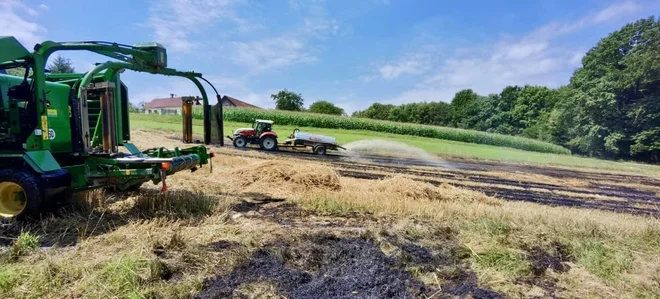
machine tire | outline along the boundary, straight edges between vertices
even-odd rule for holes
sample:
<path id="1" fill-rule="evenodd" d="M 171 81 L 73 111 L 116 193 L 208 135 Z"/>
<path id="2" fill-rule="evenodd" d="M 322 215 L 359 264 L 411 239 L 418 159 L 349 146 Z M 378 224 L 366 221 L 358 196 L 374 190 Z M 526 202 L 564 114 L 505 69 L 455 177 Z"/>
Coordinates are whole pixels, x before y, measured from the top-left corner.
<path id="1" fill-rule="evenodd" d="M 233 145 L 238 148 L 244 148 L 246 147 L 248 142 L 247 138 L 246 138 L 242 136 L 236 136 L 233 141 Z"/>
<path id="2" fill-rule="evenodd" d="M 0 219 L 15 219 L 22 220 L 39 216 L 41 212 L 43 198 L 43 194 L 41 184 L 39 178 L 30 171 L 23 169 L 5 169 L 0 171 Z M 26 201 L 22 207 L 18 206 L 11 206 L 8 192 L 14 192 L 18 186 Z"/>
<path id="3" fill-rule="evenodd" d="M 326 147 L 323 145 L 318 145 L 313 148 L 314 153 L 315 153 L 319 155 L 325 155 L 327 151 Z"/>
<path id="4" fill-rule="evenodd" d="M 263 136 L 259 142 L 261 149 L 269 151 L 272 151 L 276 149 L 277 147 L 277 141 L 274 137 L 270 136 Z"/>

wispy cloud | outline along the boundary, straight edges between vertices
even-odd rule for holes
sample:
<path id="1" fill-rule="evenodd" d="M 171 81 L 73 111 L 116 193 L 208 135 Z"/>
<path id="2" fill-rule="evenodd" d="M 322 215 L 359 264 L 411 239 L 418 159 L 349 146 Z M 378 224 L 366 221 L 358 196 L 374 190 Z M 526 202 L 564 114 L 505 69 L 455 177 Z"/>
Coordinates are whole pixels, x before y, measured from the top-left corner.
<path id="1" fill-rule="evenodd" d="M 269 69 L 288 66 L 293 64 L 300 63 L 313 62 L 316 58 L 304 51 L 304 43 L 295 38 L 287 37 L 277 37 L 264 40 L 260 40 L 248 42 L 232 42 L 234 55 L 232 57 L 234 63 L 247 67 L 253 73 L 259 73 Z"/>
<path id="2" fill-rule="evenodd" d="M 319 44 L 313 42 L 325 39 L 336 34 L 340 26 L 338 21 L 329 17 L 322 0 L 298 0 L 289 2 L 291 7 L 302 12 L 301 26 L 289 32 L 280 33 L 249 41 L 233 41 L 229 43 L 231 47 L 230 56 L 232 62 L 243 67 L 249 75 L 255 75 L 271 69 L 285 67 L 302 63 L 310 63 L 316 61 L 317 57 L 314 53 Z"/>
<path id="3" fill-rule="evenodd" d="M 160 1 L 153 1 L 150 7 L 148 20 L 146 25 L 153 29 L 154 38 L 164 44 L 172 51 L 189 52 L 197 48 L 205 37 L 249 31 L 259 26 L 237 15 L 236 7 L 246 2 L 239 0 L 162 0 Z M 221 24 L 229 24 L 231 28 L 224 28 L 220 30 L 216 26 Z"/>
<path id="4" fill-rule="evenodd" d="M 43 36 L 47 30 L 35 21 L 31 21 L 28 19 L 39 17 L 40 11 L 32 8 L 16 0 L 4 0 L 0 2 L 0 31 L 4 35 L 12 35 L 27 48 L 30 49 L 36 44 L 43 41 Z"/>
<path id="5" fill-rule="evenodd" d="M 470 88 L 482 94 L 496 93 L 508 85 L 536 84 L 556 87 L 567 82 L 573 70 L 580 65 L 580 60 L 587 49 L 580 47 L 567 47 L 556 41 L 559 37 L 571 34 L 591 26 L 631 15 L 640 11 L 639 5 L 630 1 L 615 4 L 571 22 L 558 22 L 545 25 L 519 38 L 504 38 L 497 42 L 476 47 L 454 51 L 450 56 L 431 65 L 428 69 L 435 70 L 424 75 L 416 86 L 387 101 L 391 103 L 401 103 L 415 101 L 450 101 L 455 93 L 461 89 Z M 420 63 L 410 61 L 407 57 L 415 57 L 407 53 L 402 60 L 406 63 L 395 63 L 380 71 L 384 78 L 394 78 L 398 75 L 409 73 L 414 75 L 413 70 L 422 73 L 417 67 Z"/>
<path id="6" fill-rule="evenodd" d="M 429 69 L 431 60 L 431 56 L 427 53 L 409 53 L 402 58 L 397 61 L 393 63 L 385 64 L 384 66 L 380 67 L 378 71 L 382 78 L 389 80 L 394 79 L 402 75 L 411 74 L 419 74 L 423 73 Z"/>

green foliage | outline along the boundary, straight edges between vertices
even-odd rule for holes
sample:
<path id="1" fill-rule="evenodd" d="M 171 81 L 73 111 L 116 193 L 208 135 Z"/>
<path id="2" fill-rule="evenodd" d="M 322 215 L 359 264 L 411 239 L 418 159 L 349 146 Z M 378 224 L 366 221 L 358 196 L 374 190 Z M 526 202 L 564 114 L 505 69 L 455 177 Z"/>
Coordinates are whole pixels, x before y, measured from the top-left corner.
<path id="1" fill-rule="evenodd" d="M 353 113 L 353 116 L 373 119 L 384 120 L 389 120 L 390 111 L 396 106 L 389 104 L 385 104 L 375 103 L 363 111 L 357 111 Z"/>
<path id="2" fill-rule="evenodd" d="M 480 253 L 478 255 L 474 260 L 480 268 L 491 269 L 509 276 L 514 277 L 523 276 L 530 273 L 530 265 L 521 255 L 513 252 L 502 250 L 492 250 Z"/>
<path id="3" fill-rule="evenodd" d="M 503 135 L 477 131 L 435 126 L 375 120 L 361 118 L 324 115 L 310 113 L 252 109 L 228 108 L 223 110 L 224 121 L 252 123 L 254 119 L 268 119 L 273 120 L 275 124 L 322 128 L 372 131 L 425 137 L 463 142 L 501 146 L 531 151 L 562 154 L 571 154 L 568 150 L 559 146 L 544 142 L 521 137 Z M 195 118 L 202 119 L 201 113 L 195 113 Z"/>
<path id="4" fill-rule="evenodd" d="M 344 115 L 344 110 L 327 101 L 319 101 L 312 103 L 309 108 L 309 112 L 316 113 L 324 114 L 337 115 Z"/>
<path id="5" fill-rule="evenodd" d="M 280 110 L 297 111 L 303 111 L 303 107 L 304 101 L 301 94 L 297 94 L 285 89 L 280 91 L 276 94 L 272 94 L 271 97 L 276 103 L 276 109 Z"/>
<path id="6" fill-rule="evenodd" d="M 632 268 L 633 258 L 630 254 L 623 251 L 607 245 L 600 241 L 592 240 L 587 240 L 578 246 L 576 255 L 579 263 L 592 273 L 603 279 L 611 281 L 616 279 L 622 274 Z"/>
<path id="7" fill-rule="evenodd" d="M 70 59 L 60 56 L 56 56 L 58 57 L 55 57 L 52 63 L 47 67 L 50 72 L 54 74 L 59 73 L 74 73 L 75 71 L 74 67 L 73 67 L 71 62 Z"/>
<path id="8" fill-rule="evenodd" d="M 29 232 L 22 232 L 14 242 L 11 247 L 9 253 L 10 253 L 10 257 L 15 258 L 27 255 L 39 249 L 40 244 L 38 236 Z"/>
<path id="9" fill-rule="evenodd" d="M 7 265 L 2 265 L 0 268 L 0 293 L 7 293 L 13 289 L 19 284 L 20 280 L 20 271 L 14 267 Z"/>
<path id="10" fill-rule="evenodd" d="M 129 112 L 132 113 L 137 113 L 141 112 L 141 109 L 137 106 L 135 105 L 131 102 L 128 103 L 129 108 Z"/>
<path id="11" fill-rule="evenodd" d="M 457 92 L 451 103 L 452 119 L 452 124 L 454 127 L 465 128 L 473 128 L 476 123 L 476 117 L 479 111 L 482 100 L 480 96 L 470 89 L 467 89 Z"/>
<path id="12" fill-rule="evenodd" d="M 626 25 L 604 38 L 586 54 L 582 61 L 582 67 L 574 73 L 569 86 L 573 91 L 572 97 L 561 100 L 550 119 L 555 130 L 555 141 L 566 145 L 582 153 L 594 156 L 617 158 L 630 157 L 643 160 L 660 161 L 660 134 L 658 130 L 660 122 L 660 24 L 653 16 Z M 566 134 L 561 138 L 557 133 Z"/>

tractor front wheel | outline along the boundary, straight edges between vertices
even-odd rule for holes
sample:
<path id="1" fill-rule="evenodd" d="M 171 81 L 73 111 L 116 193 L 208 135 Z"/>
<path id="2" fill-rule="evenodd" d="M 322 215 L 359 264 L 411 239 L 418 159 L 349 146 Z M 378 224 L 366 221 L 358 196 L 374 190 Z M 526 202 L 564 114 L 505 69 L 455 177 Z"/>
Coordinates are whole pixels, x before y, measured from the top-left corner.
<path id="1" fill-rule="evenodd" d="M 22 219 L 28 216 L 37 216 L 40 211 L 41 203 L 43 197 L 39 180 L 35 175 L 25 170 L 6 169 L 0 171 L 0 218 L 13 219 Z"/>
<path id="2" fill-rule="evenodd" d="M 260 144 L 261 149 L 269 151 L 275 150 L 277 146 L 277 141 L 274 137 L 270 136 L 266 136 L 262 138 L 261 137 Z"/>
<path id="3" fill-rule="evenodd" d="M 248 142 L 246 137 L 240 136 L 236 136 L 233 141 L 233 145 L 238 148 L 244 148 L 246 147 Z"/>

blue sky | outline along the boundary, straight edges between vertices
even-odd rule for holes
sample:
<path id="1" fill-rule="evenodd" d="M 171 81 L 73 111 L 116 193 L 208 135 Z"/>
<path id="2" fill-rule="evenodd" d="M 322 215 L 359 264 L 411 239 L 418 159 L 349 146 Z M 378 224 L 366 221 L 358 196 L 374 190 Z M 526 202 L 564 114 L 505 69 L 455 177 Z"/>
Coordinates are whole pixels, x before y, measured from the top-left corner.
<path id="1" fill-rule="evenodd" d="M 202 72 L 222 93 L 267 108 L 275 106 L 269 95 L 285 88 L 303 94 L 306 106 L 317 100 L 329 100 L 350 112 L 363 109 L 375 102 L 395 104 L 426 101 L 450 101 L 457 90 L 471 88 L 481 94 L 498 92 L 507 85 L 539 84 L 555 87 L 566 84 L 585 52 L 601 38 L 625 24 L 660 11 L 660 1 L 648 0 L 601 1 L 535 0 L 526 1 L 500 0 L 423 1 L 385 0 L 288 0 L 274 1 L 233 0 L 87 1 L 59 0 L 1 0 L 0 5 L 0 35 L 15 35 L 30 50 L 36 43 L 46 40 L 62 41 L 99 40 L 131 44 L 143 41 L 158 41 L 167 47 L 170 67 Z M 195 87 L 184 79 L 128 72 L 123 75 L 134 103 L 170 95 L 197 95 Z M 60 52 L 72 60 L 78 72 L 88 70 L 93 63 L 108 61 L 105 57 L 90 53 Z"/>

